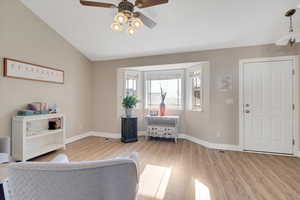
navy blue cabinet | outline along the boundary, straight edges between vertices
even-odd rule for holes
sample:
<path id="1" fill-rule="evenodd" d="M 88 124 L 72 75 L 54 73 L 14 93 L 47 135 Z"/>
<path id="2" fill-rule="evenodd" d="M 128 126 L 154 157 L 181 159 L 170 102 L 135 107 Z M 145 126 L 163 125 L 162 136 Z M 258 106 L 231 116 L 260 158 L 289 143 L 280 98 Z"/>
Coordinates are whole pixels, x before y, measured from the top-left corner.
<path id="1" fill-rule="evenodd" d="M 138 136 L 137 131 L 138 133 L 137 122 L 137 117 L 132 117 L 128 118 L 126 117 L 122 117 L 122 126 L 121 124 L 122 136 L 121 141 L 126 143 L 130 142 L 134 142 L 138 141 Z"/>

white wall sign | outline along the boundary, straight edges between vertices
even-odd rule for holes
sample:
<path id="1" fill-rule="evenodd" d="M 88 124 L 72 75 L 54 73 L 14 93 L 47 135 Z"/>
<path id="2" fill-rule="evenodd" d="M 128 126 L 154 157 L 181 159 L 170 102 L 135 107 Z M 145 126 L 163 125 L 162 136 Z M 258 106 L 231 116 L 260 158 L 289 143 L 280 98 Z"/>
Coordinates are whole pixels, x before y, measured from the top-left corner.
<path id="1" fill-rule="evenodd" d="M 39 81 L 57 83 L 63 84 L 64 82 L 64 71 L 62 70 L 57 69 L 33 64 L 20 61 L 12 59 L 4 58 L 4 76 L 6 77 L 20 79 Z"/>
<path id="2" fill-rule="evenodd" d="M 217 84 L 217 88 L 219 92 L 226 92 L 232 90 L 232 75 L 228 74 L 222 76 L 218 79 Z"/>

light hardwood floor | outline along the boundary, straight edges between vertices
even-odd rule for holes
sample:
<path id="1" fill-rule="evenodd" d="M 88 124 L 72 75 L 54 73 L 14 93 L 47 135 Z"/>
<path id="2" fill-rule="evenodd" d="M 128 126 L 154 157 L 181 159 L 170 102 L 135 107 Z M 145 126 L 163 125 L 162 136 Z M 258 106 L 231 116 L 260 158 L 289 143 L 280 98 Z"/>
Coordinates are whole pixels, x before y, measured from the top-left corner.
<path id="1" fill-rule="evenodd" d="M 140 200 L 215 200 L 300 200 L 300 159 L 291 157 L 278 156 L 226 151 L 223 153 L 219 151 L 205 148 L 199 145 L 185 140 L 181 140 L 176 144 L 171 142 L 151 140 L 147 141 L 142 138 L 136 143 L 124 144 L 116 140 L 108 140 L 98 137 L 89 137 L 67 145 L 67 149 L 63 151 L 54 152 L 36 159 L 36 161 L 47 161 L 51 159 L 56 155 L 63 152 L 68 155 L 71 161 L 78 161 L 104 159 L 127 155 L 131 152 L 135 151 L 140 153 L 142 168 L 139 195 Z"/>

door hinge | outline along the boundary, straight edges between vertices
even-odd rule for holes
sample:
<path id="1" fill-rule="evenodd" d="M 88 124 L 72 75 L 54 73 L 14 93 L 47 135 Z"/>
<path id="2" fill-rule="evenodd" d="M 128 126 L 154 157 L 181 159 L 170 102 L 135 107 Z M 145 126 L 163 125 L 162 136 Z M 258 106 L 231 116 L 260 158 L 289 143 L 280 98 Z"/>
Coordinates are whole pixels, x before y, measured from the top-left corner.
<path id="1" fill-rule="evenodd" d="M 295 145 L 295 139 L 292 140 L 292 145 Z"/>
<path id="2" fill-rule="evenodd" d="M 292 110 L 295 110 L 295 104 L 292 104 Z"/>
<path id="3" fill-rule="evenodd" d="M 295 69 L 292 69 L 292 75 L 295 75 Z"/>

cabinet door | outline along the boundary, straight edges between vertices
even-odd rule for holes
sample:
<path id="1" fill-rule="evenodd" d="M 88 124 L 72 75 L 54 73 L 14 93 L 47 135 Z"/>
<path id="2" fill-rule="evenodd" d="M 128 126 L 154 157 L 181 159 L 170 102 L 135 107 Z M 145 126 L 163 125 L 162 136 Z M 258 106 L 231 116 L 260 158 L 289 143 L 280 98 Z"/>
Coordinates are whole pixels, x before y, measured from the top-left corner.
<path id="1" fill-rule="evenodd" d="M 137 118 L 122 118 L 122 138 L 125 139 L 136 139 L 137 137 Z"/>

